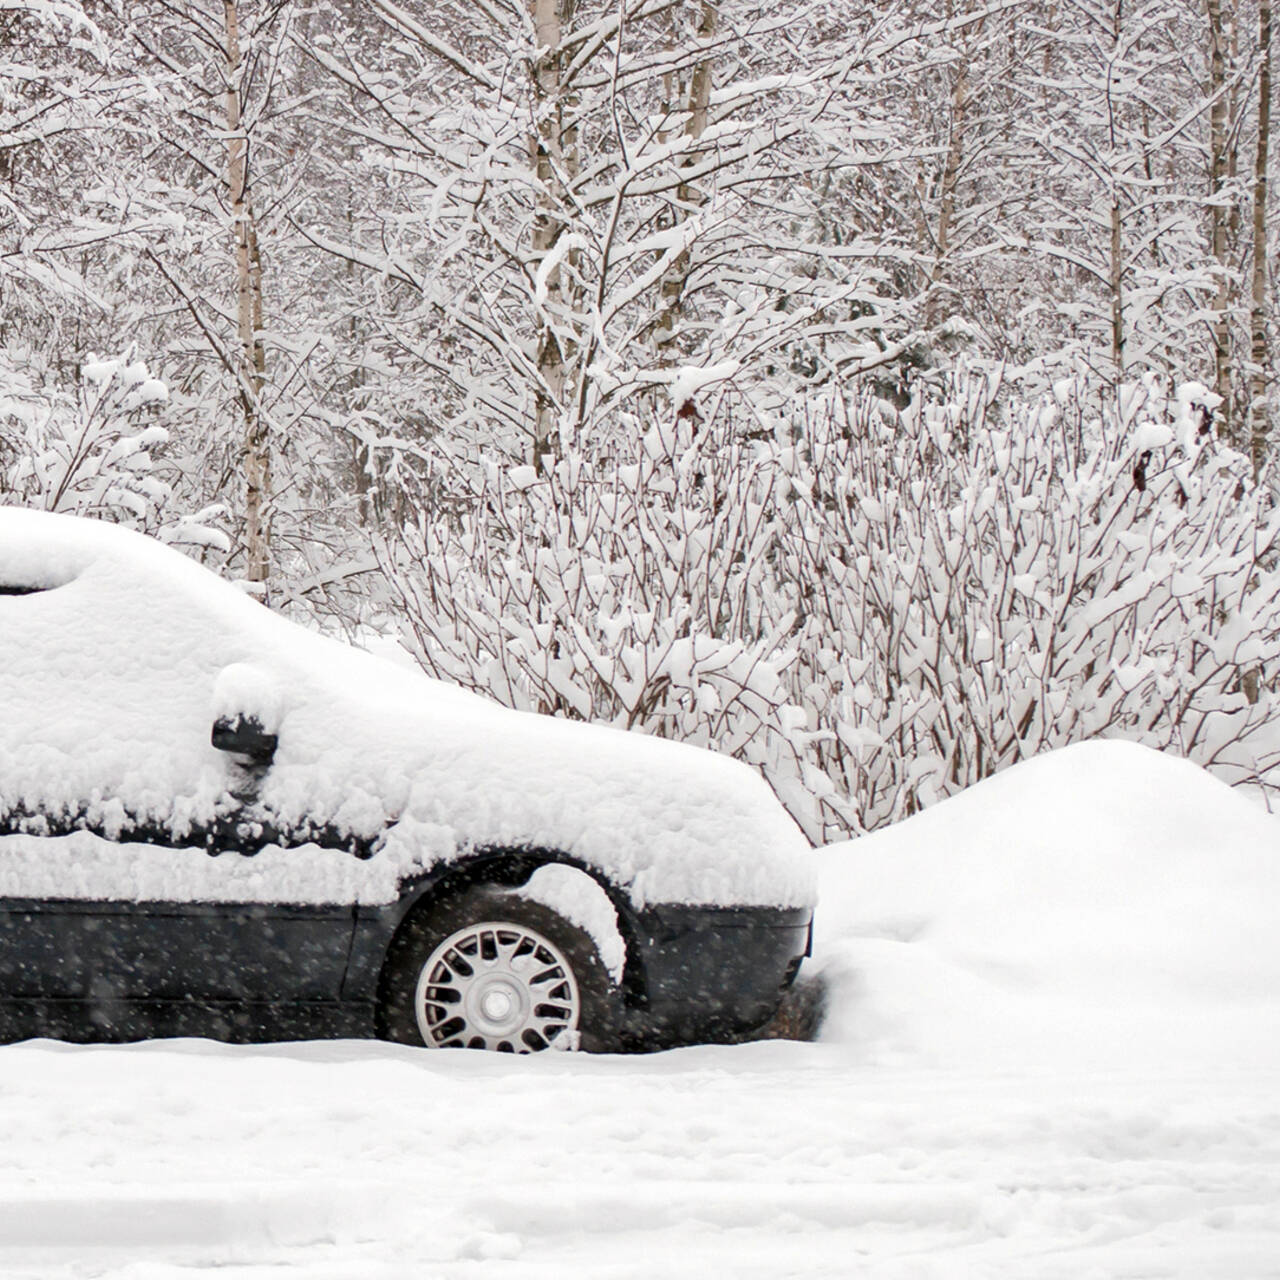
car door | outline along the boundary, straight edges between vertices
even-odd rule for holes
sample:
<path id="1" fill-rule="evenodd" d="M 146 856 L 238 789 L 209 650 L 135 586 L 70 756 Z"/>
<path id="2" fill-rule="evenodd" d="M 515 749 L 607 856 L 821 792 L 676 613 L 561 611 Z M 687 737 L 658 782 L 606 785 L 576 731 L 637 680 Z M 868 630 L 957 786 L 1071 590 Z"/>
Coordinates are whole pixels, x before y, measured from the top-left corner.
<path id="1" fill-rule="evenodd" d="M 354 925 L 354 909 L 349 903 L 254 900 L 236 893 L 239 885 L 261 893 L 262 878 L 243 874 L 251 856 L 234 850 L 211 855 L 203 849 L 119 844 L 88 833 L 65 836 L 0 835 L 0 881 L 11 890 L 0 901 L 0 998 L 74 1000 L 95 1003 L 122 1001 L 231 1001 L 273 1003 L 338 1000 Z M 152 886 L 168 882 L 191 886 L 184 896 L 157 896 Z M 307 856 L 308 850 L 275 850 L 262 854 L 277 863 Z M 65 896 L 70 887 L 86 896 Z M 330 850 L 333 857 L 348 858 L 352 855 Z"/>
<path id="2" fill-rule="evenodd" d="M 40 584 L 0 583 L 0 1000 L 53 1000 L 105 1005 L 129 1001 L 280 1002 L 338 1000 L 355 914 L 333 861 L 352 858 L 338 850 L 260 848 L 245 817 L 253 802 L 253 772 L 267 766 L 218 749 L 211 742 L 213 700 L 219 676 L 245 647 L 234 629 L 194 613 L 178 617 L 162 590 L 123 572 L 96 582 L 92 561 L 86 569 Z M 200 812 L 200 797 L 218 810 L 217 824 L 186 819 L 180 839 L 155 813 Z M 307 877 L 319 865 L 332 892 L 315 892 Z"/>

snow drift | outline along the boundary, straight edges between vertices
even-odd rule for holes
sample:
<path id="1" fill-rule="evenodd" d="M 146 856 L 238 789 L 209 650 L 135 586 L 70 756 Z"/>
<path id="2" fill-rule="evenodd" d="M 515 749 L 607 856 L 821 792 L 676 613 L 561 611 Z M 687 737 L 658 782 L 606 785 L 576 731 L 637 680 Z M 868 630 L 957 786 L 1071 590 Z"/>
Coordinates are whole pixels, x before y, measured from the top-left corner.
<path id="1" fill-rule="evenodd" d="M 816 961 L 831 987 L 824 1035 L 871 1059 L 898 1061 L 1169 1058 L 1212 1056 L 1280 1061 L 1280 821 L 1191 763 L 1124 741 L 1093 741 L 1028 761 L 883 832 L 819 851 L 820 905 L 815 926 Z"/>

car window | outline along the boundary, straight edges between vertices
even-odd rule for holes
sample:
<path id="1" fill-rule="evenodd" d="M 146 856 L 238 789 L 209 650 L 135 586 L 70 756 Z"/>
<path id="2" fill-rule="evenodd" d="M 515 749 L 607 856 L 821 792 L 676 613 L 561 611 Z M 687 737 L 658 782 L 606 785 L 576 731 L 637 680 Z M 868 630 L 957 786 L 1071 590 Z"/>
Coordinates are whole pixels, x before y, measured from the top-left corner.
<path id="1" fill-rule="evenodd" d="M 121 834 L 175 835 L 215 816 L 216 798 L 227 793 L 228 760 L 211 745 L 210 703 L 217 671 L 225 664 L 233 638 L 201 618 L 197 610 L 142 584 L 87 575 L 48 589 L 7 583 L 0 587 L 0 829 L 55 833 L 84 828 L 116 838 Z"/>

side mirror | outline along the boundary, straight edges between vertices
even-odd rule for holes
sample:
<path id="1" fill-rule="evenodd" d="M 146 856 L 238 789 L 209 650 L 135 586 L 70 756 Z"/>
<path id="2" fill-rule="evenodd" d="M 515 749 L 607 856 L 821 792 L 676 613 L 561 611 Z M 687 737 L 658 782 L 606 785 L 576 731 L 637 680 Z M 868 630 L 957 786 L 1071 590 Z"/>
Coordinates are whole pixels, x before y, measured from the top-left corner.
<path id="1" fill-rule="evenodd" d="M 241 714 L 234 717 L 220 717 L 214 721 L 211 736 L 211 743 L 216 749 L 248 758 L 254 765 L 263 766 L 270 764 L 274 756 L 278 742 L 277 734 L 267 732 L 258 719 Z"/>
<path id="2" fill-rule="evenodd" d="M 240 763 L 252 768 L 266 768 L 274 758 L 283 711 L 281 695 L 275 680 L 269 671 L 252 664 L 236 663 L 223 668 L 214 682 L 210 712 L 213 722 L 211 741 L 214 748 L 240 758 Z"/>

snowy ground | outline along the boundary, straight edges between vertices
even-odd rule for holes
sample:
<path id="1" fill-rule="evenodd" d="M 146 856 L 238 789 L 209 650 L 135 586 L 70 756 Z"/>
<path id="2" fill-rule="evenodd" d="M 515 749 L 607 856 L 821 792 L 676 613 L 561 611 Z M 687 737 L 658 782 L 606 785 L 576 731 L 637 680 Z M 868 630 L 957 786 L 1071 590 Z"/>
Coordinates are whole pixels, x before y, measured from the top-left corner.
<path id="1" fill-rule="evenodd" d="M 347 1043 L 233 1049 L 189 1041 L 105 1049 L 29 1043 L 0 1051 L 0 1274 L 52 1280 L 63 1276 L 168 1277 L 215 1266 L 222 1277 L 520 1277 L 888 1277 L 908 1279 L 1280 1278 L 1280 823 L 1189 767 L 1128 747 L 1078 748 L 1016 770 L 887 833 L 823 854 L 819 955 L 831 983 L 832 1012 L 823 1041 L 700 1048 L 636 1059 L 557 1055 L 520 1059 Z"/>
<path id="2" fill-rule="evenodd" d="M 681 1051 L 643 1060 L 439 1058 L 388 1047 L 349 1045 L 228 1051 L 191 1043 L 117 1050 L 16 1047 L 0 1056 L 4 1143 L 0 1151 L 2 1265 L 7 1275 L 158 1277 L 216 1265 L 222 1277 L 548 1277 L 1005 1277 L 1263 1277 L 1280 1275 L 1280 1109 L 1276 1074 L 1242 1068 L 1225 1075 L 1178 1071 L 1098 1074 L 852 1068 L 833 1047 L 776 1043 Z"/>

